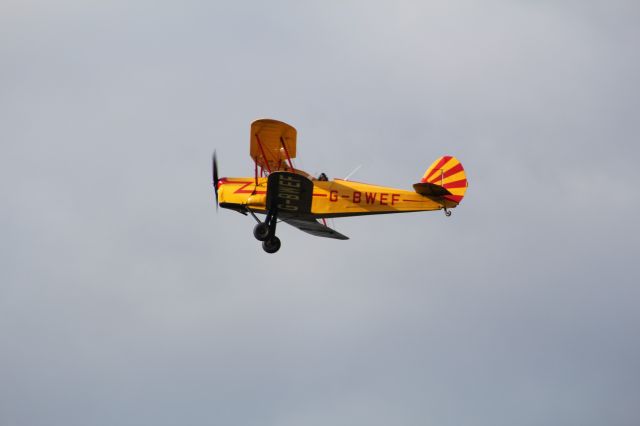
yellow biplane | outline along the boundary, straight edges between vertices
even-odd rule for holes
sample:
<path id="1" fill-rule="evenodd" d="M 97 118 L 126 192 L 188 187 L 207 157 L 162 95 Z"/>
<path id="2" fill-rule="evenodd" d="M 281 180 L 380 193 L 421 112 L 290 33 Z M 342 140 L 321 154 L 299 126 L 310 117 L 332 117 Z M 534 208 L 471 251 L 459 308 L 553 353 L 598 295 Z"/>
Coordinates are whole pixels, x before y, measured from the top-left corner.
<path id="1" fill-rule="evenodd" d="M 296 129 L 288 124 L 270 119 L 263 119 L 252 122 L 250 138 L 250 155 L 254 163 L 254 177 L 219 177 L 215 151 L 212 160 L 213 182 L 217 205 L 251 216 L 257 221 L 253 231 L 255 238 L 262 242 L 263 249 L 269 253 L 276 253 L 282 244 L 276 234 L 276 224 L 281 221 L 315 236 L 346 240 L 346 236 L 327 226 L 325 219 L 361 215 L 443 210 L 447 216 L 451 214 L 450 210 L 458 205 L 463 198 L 468 185 L 463 165 L 453 156 L 441 156 L 427 169 L 420 182 L 413 185 L 413 191 L 360 183 L 342 179 L 329 180 L 324 173 L 317 177 L 295 168 L 292 161 L 296 156 Z M 256 214 L 266 214 L 265 221 L 260 220 Z"/>

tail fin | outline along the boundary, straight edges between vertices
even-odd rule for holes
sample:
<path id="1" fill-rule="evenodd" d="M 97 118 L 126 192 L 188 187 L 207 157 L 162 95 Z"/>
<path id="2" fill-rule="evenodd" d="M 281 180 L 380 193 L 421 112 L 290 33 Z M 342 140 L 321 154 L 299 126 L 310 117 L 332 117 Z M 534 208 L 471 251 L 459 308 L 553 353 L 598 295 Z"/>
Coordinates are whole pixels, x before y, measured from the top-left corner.
<path id="1" fill-rule="evenodd" d="M 468 184 L 463 166 L 455 157 L 449 156 L 443 156 L 434 161 L 426 171 L 420 182 L 414 185 L 414 189 L 420 194 L 429 196 L 440 197 L 452 202 L 456 205 L 460 203 L 463 198 L 467 188 Z"/>

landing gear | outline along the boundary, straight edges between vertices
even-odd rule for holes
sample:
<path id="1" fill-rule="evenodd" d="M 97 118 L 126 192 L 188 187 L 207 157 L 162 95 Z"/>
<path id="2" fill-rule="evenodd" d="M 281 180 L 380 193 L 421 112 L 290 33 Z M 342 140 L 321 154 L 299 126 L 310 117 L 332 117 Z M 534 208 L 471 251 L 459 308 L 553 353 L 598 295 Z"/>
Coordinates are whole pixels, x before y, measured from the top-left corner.
<path id="1" fill-rule="evenodd" d="M 256 224 L 253 230 L 253 234 L 256 239 L 260 241 L 264 241 L 268 238 L 269 234 L 269 227 L 266 223 L 258 222 L 260 223 Z"/>
<path id="2" fill-rule="evenodd" d="M 452 212 L 445 207 L 444 210 L 444 212 L 446 217 L 450 217 L 452 213 Z"/>
<path id="3" fill-rule="evenodd" d="M 265 252 L 270 253 L 275 253 L 280 249 L 281 245 L 280 239 L 275 236 L 277 220 L 277 211 L 268 211 L 265 221 L 261 222 L 253 212 L 249 208 L 249 212 L 257 222 L 253 230 L 253 235 L 257 240 L 262 241 L 262 246 Z"/>
<path id="4" fill-rule="evenodd" d="M 281 247 L 281 243 L 280 239 L 276 236 L 274 236 L 262 242 L 262 246 L 264 251 L 268 253 L 273 253 L 277 252 L 280 248 Z"/>

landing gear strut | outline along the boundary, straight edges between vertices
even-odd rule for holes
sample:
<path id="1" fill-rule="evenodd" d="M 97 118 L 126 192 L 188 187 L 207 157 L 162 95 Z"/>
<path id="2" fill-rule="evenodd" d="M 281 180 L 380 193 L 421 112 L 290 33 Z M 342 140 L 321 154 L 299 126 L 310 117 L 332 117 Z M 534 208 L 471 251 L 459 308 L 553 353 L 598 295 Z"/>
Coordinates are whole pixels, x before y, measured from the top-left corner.
<path id="1" fill-rule="evenodd" d="M 280 249 L 281 245 L 280 239 L 275 235 L 277 220 L 277 211 L 268 211 L 265 221 L 261 222 L 253 212 L 252 210 L 248 209 L 249 212 L 257 222 L 253 230 L 253 234 L 256 239 L 262 242 L 262 246 L 265 252 L 270 253 L 275 253 Z"/>

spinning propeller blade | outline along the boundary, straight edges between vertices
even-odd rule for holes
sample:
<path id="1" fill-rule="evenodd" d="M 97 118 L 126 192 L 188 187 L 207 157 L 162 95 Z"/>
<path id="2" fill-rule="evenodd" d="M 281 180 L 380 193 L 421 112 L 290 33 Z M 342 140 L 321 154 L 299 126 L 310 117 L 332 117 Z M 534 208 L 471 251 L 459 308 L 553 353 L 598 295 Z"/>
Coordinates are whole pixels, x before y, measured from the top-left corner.
<path id="1" fill-rule="evenodd" d="M 215 149 L 212 158 L 212 177 L 215 195 L 216 203 L 216 211 L 218 208 L 218 185 L 219 179 L 218 174 L 217 161 L 216 152 Z"/>

